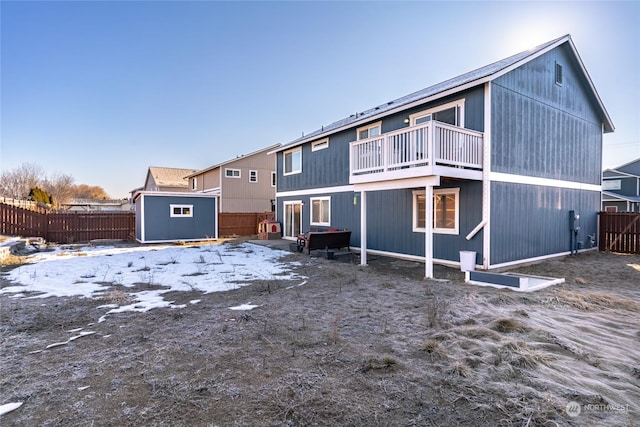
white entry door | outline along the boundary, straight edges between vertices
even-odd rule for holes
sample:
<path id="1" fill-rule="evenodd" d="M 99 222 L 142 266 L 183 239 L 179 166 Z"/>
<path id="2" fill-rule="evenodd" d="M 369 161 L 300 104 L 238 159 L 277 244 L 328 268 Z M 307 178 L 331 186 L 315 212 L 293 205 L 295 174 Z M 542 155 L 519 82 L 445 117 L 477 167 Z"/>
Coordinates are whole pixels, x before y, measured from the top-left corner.
<path id="1" fill-rule="evenodd" d="M 284 201 L 283 237 L 288 238 L 296 238 L 302 231 L 302 201 Z"/>

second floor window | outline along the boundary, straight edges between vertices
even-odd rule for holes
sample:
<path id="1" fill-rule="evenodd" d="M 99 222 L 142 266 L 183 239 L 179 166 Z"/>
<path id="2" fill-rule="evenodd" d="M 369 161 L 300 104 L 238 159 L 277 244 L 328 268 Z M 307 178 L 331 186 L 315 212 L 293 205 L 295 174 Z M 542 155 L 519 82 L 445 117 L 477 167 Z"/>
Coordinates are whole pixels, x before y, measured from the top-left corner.
<path id="1" fill-rule="evenodd" d="M 226 168 L 225 171 L 225 176 L 229 178 L 239 178 L 241 177 L 241 173 L 240 169 L 234 169 Z"/>
<path id="2" fill-rule="evenodd" d="M 252 183 L 257 183 L 258 181 L 258 174 L 257 170 L 250 170 L 249 173 L 249 182 Z"/>
<path id="3" fill-rule="evenodd" d="M 381 135 L 381 122 L 377 122 L 372 124 L 371 124 L 357 129 L 357 140 L 361 140 Z"/>
<path id="4" fill-rule="evenodd" d="M 284 170 L 283 174 L 286 175 L 294 174 L 302 172 L 302 151 L 301 147 L 298 147 L 284 152 Z"/>

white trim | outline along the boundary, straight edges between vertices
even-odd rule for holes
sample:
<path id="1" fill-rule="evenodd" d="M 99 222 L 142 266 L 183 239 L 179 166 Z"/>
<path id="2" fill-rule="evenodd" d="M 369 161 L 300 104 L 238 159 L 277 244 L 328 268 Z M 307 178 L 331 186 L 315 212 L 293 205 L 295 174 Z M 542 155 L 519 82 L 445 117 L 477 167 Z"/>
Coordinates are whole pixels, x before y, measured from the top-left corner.
<path id="1" fill-rule="evenodd" d="M 361 192 L 360 220 L 361 224 L 360 228 L 361 252 L 361 260 L 360 265 L 367 266 L 367 255 L 368 251 L 367 246 L 367 194 L 366 190 Z"/>
<path id="2" fill-rule="evenodd" d="M 316 141 L 312 142 L 311 145 L 311 151 L 313 152 L 323 150 L 328 148 L 329 146 L 329 138 L 323 138 L 323 139 Z"/>
<path id="3" fill-rule="evenodd" d="M 249 183 L 258 183 L 258 171 L 256 170 L 249 170 L 248 177 Z M 252 180 L 252 173 L 253 175 L 254 180 Z"/>
<path id="4" fill-rule="evenodd" d="M 211 241 L 218 240 L 217 236 L 214 238 L 206 238 L 188 239 L 184 239 L 162 240 L 149 240 L 147 241 L 139 239 L 135 240 L 139 243 L 147 244 L 145 243 L 165 243 L 186 242 L 196 242 Z"/>
<path id="5" fill-rule="evenodd" d="M 417 255 L 413 255 L 372 249 L 366 249 L 367 253 L 399 259 L 420 262 L 425 262 L 425 257 Z M 432 262 L 436 264 L 443 265 L 451 267 L 459 267 L 460 263 L 455 261 L 445 260 L 441 259 L 433 258 Z M 361 249 L 357 247 L 353 247 L 350 249 L 354 252 L 360 253 L 362 257 Z"/>
<path id="6" fill-rule="evenodd" d="M 276 197 L 286 197 L 318 195 L 326 194 L 330 193 L 351 192 L 355 191 L 354 185 L 344 185 L 346 186 L 327 187 L 311 189 L 299 190 L 276 192 Z"/>
<path id="7" fill-rule="evenodd" d="M 601 192 L 603 187 L 600 185 L 590 184 L 577 182 L 544 178 L 511 174 L 495 172 L 490 172 L 489 177 L 491 181 L 533 185 L 562 188 L 583 190 Z"/>
<path id="8" fill-rule="evenodd" d="M 465 237 L 466 240 L 470 240 L 485 226 L 487 222 L 483 220 Z"/>
<path id="9" fill-rule="evenodd" d="M 144 242 L 145 238 L 145 201 L 144 194 L 141 194 L 140 199 L 140 213 L 139 211 L 141 221 L 140 222 L 140 226 L 141 230 L 140 235 L 141 241 Z M 136 212 L 136 217 L 138 214 L 138 212 Z M 134 202 L 135 204 L 135 199 Z"/>
<path id="10" fill-rule="evenodd" d="M 464 124 L 465 98 L 463 98 L 444 104 L 438 105 L 422 111 L 409 115 L 410 126 L 416 126 L 415 120 L 419 118 L 427 115 L 431 115 L 431 116 L 435 113 L 455 107 L 460 107 L 460 123 L 454 125 L 464 129 Z"/>
<path id="11" fill-rule="evenodd" d="M 224 171 L 224 177 L 227 178 L 240 179 L 241 177 L 241 169 L 231 168 L 225 168 Z M 228 172 L 231 172 L 231 175 L 228 174 Z M 237 172 L 237 176 L 236 177 L 235 172 Z"/>
<path id="12" fill-rule="evenodd" d="M 221 191 L 221 187 L 214 187 L 216 188 L 211 188 L 203 190 L 200 192 L 198 193 L 210 193 L 214 192 L 218 195 L 220 195 Z"/>
<path id="13" fill-rule="evenodd" d="M 287 150 L 283 152 L 283 162 L 282 166 L 283 170 L 283 176 L 298 174 L 302 172 L 302 146 L 298 146 L 291 149 Z M 300 162 L 299 169 L 293 169 L 287 173 L 286 168 L 286 157 L 288 154 L 292 154 L 296 152 L 299 152 L 300 158 Z M 293 167 L 293 160 L 292 162 L 292 169 Z"/>
<path id="14" fill-rule="evenodd" d="M 310 225 L 317 226 L 330 226 L 331 222 L 331 196 L 324 196 L 322 197 L 310 197 L 309 203 L 310 205 L 309 213 L 310 217 Z M 329 215 L 328 221 L 322 222 L 313 222 L 313 201 L 328 201 L 329 207 L 329 211 L 328 215 Z"/>
<path id="15" fill-rule="evenodd" d="M 569 251 L 563 252 L 536 257 L 507 262 L 499 264 L 492 265 L 490 269 L 497 269 L 507 267 L 514 266 L 522 264 L 536 262 L 558 257 L 565 256 L 570 256 L 572 253 Z M 578 250 L 578 252 L 583 252 L 595 250 L 599 249 L 595 247 L 593 248 L 587 248 Z"/>
<path id="16" fill-rule="evenodd" d="M 484 120 L 483 153 L 482 197 L 482 219 L 485 224 L 483 234 L 483 256 L 482 265 L 484 269 L 489 269 L 491 264 L 490 256 L 491 252 L 491 187 L 490 174 L 491 158 L 492 128 L 491 124 L 492 118 L 492 82 L 487 82 L 484 86 Z"/>
<path id="17" fill-rule="evenodd" d="M 419 187 L 434 186 L 440 186 L 440 176 L 435 175 L 433 176 L 424 176 L 420 177 L 399 179 L 391 181 L 360 183 L 354 185 L 354 191 L 377 191 L 382 190 L 403 189 Z"/>
<path id="18" fill-rule="evenodd" d="M 212 194 L 207 194 L 199 192 L 170 192 L 148 191 L 143 191 L 136 193 L 134 200 L 142 196 L 149 196 L 164 197 L 168 196 L 175 197 L 196 197 L 194 198 L 203 197 L 219 197 L 218 195 Z"/>

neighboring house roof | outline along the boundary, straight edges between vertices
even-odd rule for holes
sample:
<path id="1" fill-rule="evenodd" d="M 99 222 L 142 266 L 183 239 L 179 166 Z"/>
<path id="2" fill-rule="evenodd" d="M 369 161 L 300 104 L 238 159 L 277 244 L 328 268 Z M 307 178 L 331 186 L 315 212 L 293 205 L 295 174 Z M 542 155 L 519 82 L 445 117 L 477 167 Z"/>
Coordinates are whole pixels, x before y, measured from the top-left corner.
<path id="1" fill-rule="evenodd" d="M 640 177 L 640 158 L 639 158 L 625 164 L 614 169 L 617 172 L 624 174 Z"/>
<path id="2" fill-rule="evenodd" d="M 577 52 L 569 34 L 528 50 L 517 54 L 464 74 L 362 112 L 354 114 L 348 117 L 330 124 L 322 128 L 282 146 L 273 152 L 278 152 L 328 135 L 337 131 L 373 120 L 387 115 L 391 113 L 409 108 L 418 103 L 422 103 L 432 100 L 482 84 L 497 78 L 510 71 L 563 44 L 568 43 L 583 74 L 602 113 L 605 132 L 613 132 L 614 126 Z"/>
<path id="3" fill-rule="evenodd" d="M 619 199 L 631 202 L 640 202 L 640 196 L 633 196 L 616 193 L 614 193 L 606 191 L 602 191 L 603 196 L 605 196 L 608 198 L 604 199 L 603 197 L 603 201 L 610 201 L 613 199 Z"/>
<path id="4" fill-rule="evenodd" d="M 234 162 L 241 159 L 265 152 L 268 152 L 276 149 L 282 144 L 277 144 L 246 154 L 240 155 L 233 159 L 228 160 L 218 164 L 214 165 L 202 170 L 194 171 L 190 174 L 185 177 L 187 179 L 210 171 L 220 167 Z"/>
<path id="5" fill-rule="evenodd" d="M 120 206 L 129 203 L 129 199 L 99 199 L 77 198 L 73 198 L 66 202 L 61 204 L 66 206 L 77 205 L 87 205 L 116 206 Z"/>
<path id="6" fill-rule="evenodd" d="M 148 171 L 147 182 L 150 175 L 158 187 L 188 187 L 188 180 L 185 178 L 197 170 L 192 169 L 170 168 L 166 167 L 158 167 L 150 166 Z"/>

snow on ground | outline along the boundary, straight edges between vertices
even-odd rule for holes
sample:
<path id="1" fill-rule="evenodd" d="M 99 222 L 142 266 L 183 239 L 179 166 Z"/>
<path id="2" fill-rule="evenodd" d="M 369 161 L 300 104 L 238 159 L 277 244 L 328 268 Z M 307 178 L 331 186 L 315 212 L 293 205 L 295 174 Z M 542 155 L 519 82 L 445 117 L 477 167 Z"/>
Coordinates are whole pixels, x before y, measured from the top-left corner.
<path id="1" fill-rule="evenodd" d="M 42 252 L 30 257 L 27 264 L 12 270 L 5 278 L 14 284 L 0 290 L 0 294 L 11 294 L 15 297 L 36 298 L 75 296 L 90 298 L 101 297 L 116 285 L 127 287 L 143 284 L 149 285 L 151 289 L 129 294 L 135 301 L 125 305 L 109 304 L 101 307 L 109 310 L 106 314 L 127 311 L 145 312 L 153 308 L 164 307 L 180 308 L 164 298 L 164 294 L 174 291 L 199 291 L 205 293 L 224 291 L 235 289 L 250 281 L 261 280 L 292 280 L 300 278 L 289 272 L 286 265 L 277 261 L 285 252 L 247 243 L 237 245 L 211 244 L 199 246 L 162 246 L 58 248 L 51 252 Z"/>

